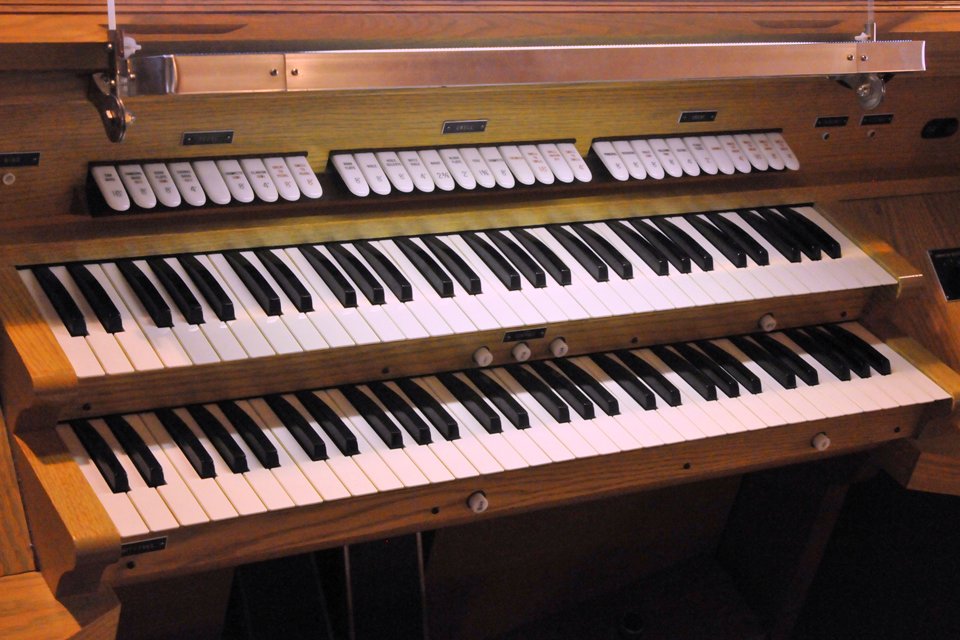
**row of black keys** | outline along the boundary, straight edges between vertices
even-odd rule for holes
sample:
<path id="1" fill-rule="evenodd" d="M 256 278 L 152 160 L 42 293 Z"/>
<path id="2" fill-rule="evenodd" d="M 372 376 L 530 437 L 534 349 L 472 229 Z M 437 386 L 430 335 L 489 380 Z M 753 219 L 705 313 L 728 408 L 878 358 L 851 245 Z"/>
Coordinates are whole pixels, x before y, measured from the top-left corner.
<path id="1" fill-rule="evenodd" d="M 412 285 L 388 257 L 367 241 L 359 240 L 353 243 L 368 265 L 338 243 L 325 244 L 340 269 L 310 244 L 297 247 L 344 307 L 357 306 L 357 289 L 373 304 L 383 304 L 385 286 L 403 303 L 412 299 Z M 470 232 L 460 234 L 508 290 L 520 290 L 524 278 L 537 289 L 546 286 L 547 273 L 561 285 L 571 284 L 570 269 L 548 246 L 524 229 L 486 232 L 491 243 Z M 664 216 L 606 223 L 657 275 L 668 275 L 670 265 L 681 273 L 690 273 L 693 264 L 706 271 L 714 269 L 712 253 Z M 792 262 L 800 261 L 802 254 L 819 261 L 822 252 L 836 259 L 842 255 L 839 244 L 823 229 L 790 207 L 738 211 L 738 215 Z M 420 237 L 430 252 L 405 237 L 393 241 L 442 298 L 454 296 L 454 279 L 470 294 L 482 293 L 482 280 L 463 258 L 433 235 Z M 623 279 L 633 278 L 633 263 L 600 234 L 583 224 L 571 224 L 575 234 L 560 226 L 547 227 L 552 236 L 599 282 L 608 281 L 610 269 Z M 737 267 L 746 267 L 748 257 L 761 266 L 770 263 L 766 249 L 734 223 L 717 212 L 684 216 L 691 224 Z M 96 279 L 82 264 L 69 264 L 67 269 L 107 332 L 123 331 L 120 313 Z M 148 258 L 147 263 L 190 325 L 204 323 L 201 305 L 177 272 L 160 257 Z M 85 320 L 76 303 L 50 269 L 42 266 L 32 269 L 71 336 L 87 335 Z M 119 260 L 117 266 L 158 327 L 172 327 L 171 310 L 148 277 L 131 260 Z M 218 282 L 193 255 L 175 257 L 221 321 L 235 319 L 233 304 Z M 253 251 L 298 312 L 313 311 L 313 297 L 287 265 L 267 248 Z M 281 297 L 239 251 L 223 253 L 226 259 L 267 315 L 281 315 Z"/>
<path id="2" fill-rule="evenodd" d="M 567 359 L 555 359 L 556 370 L 542 361 L 505 367 L 512 377 L 559 423 L 570 422 L 571 410 L 584 420 L 595 418 L 595 405 L 608 415 L 619 414 L 618 401 L 594 377 Z M 707 401 L 718 399 L 717 389 L 728 397 L 738 397 L 741 385 L 753 394 L 762 392 L 760 379 L 732 355 L 712 342 L 700 341 L 694 346 L 682 343 L 651 348 L 654 353 Z M 785 330 L 785 334 L 840 380 L 870 376 L 871 368 L 886 376 L 891 371 L 889 360 L 860 338 L 838 325 Z M 394 417 L 385 412 L 355 385 L 338 388 L 389 448 L 402 448 L 401 426 L 418 446 L 432 442 L 429 427 L 406 400 L 381 382 L 371 382 L 367 386 Z M 487 403 L 492 403 L 518 430 L 530 427 L 529 416 L 508 390 L 480 369 L 463 372 L 482 395 L 448 372 L 436 377 L 490 434 L 503 431 L 500 416 Z M 616 351 L 615 358 L 606 353 L 589 356 L 615 382 L 645 410 L 656 410 L 658 397 L 669 406 L 681 405 L 680 391 L 652 365 L 630 351 Z M 766 334 L 732 337 L 733 343 L 785 389 L 796 388 L 797 377 L 809 386 L 819 384 L 818 372 L 793 351 Z M 130 490 L 126 474 L 109 446 L 85 420 L 72 421 L 71 426 L 114 493 Z M 164 484 L 163 471 L 149 449 L 123 417 L 116 415 L 103 418 L 148 485 L 154 487 Z M 224 401 L 216 404 L 264 467 L 273 469 L 279 465 L 277 451 L 252 418 L 234 402 Z M 309 390 L 294 394 L 344 456 L 358 454 L 357 438 L 330 407 Z M 187 425 L 169 408 L 154 412 L 201 478 L 215 477 L 213 460 Z M 214 415 L 202 405 L 186 407 L 233 473 L 248 471 L 245 454 Z M 327 458 L 324 442 L 296 409 L 278 394 L 264 398 L 312 461 Z M 460 436 L 457 422 L 440 403 L 412 379 L 397 379 L 398 386 L 444 438 L 452 441 Z"/>

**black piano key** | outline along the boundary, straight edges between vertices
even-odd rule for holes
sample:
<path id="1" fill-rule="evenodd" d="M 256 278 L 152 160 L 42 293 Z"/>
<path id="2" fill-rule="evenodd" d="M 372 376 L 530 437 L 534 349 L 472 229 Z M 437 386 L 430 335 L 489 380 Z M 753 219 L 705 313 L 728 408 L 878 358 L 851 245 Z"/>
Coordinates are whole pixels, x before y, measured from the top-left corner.
<path id="1" fill-rule="evenodd" d="M 238 252 L 225 252 L 224 257 L 253 296 L 266 315 L 273 316 L 281 316 L 281 302 L 279 296 L 269 285 L 258 270 L 243 256 Z"/>
<path id="2" fill-rule="evenodd" d="M 834 355 L 842 360 L 850 369 L 854 373 L 861 378 L 867 378 L 871 376 L 871 370 L 870 365 L 866 358 L 844 341 L 839 339 L 821 327 L 806 327 L 805 330 L 814 340 L 826 344 Z"/>
<path id="3" fill-rule="evenodd" d="M 701 352 L 688 344 L 680 343 L 672 345 L 674 350 L 694 366 L 714 384 L 726 396 L 731 398 L 739 396 L 739 386 L 735 379 L 726 372 L 723 368 Z"/>
<path id="4" fill-rule="evenodd" d="M 213 460 L 189 426 L 171 409 L 160 409 L 155 411 L 156 416 L 190 463 L 200 478 L 212 478 L 216 476 L 215 468 Z"/>
<path id="5" fill-rule="evenodd" d="M 232 299 L 227 294 L 218 281 L 202 263 L 195 257 L 191 255 L 181 255 L 176 257 L 180 264 L 213 310 L 219 320 L 226 322 L 236 319 L 235 311 Z"/>
<path id="6" fill-rule="evenodd" d="M 404 399 L 382 382 L 370 382 L 367 386 L 419 446 L 432 443 L 432 437 L 428 425 Z"/>
<path id="7" fill-rule="evenodd" d="M 47 266 L 38 266 L 31 269 L 41 287 L 71 336 L 76 337 L 88 335 L 85 319 L 79 308 L 64 286 Z"/>
<path id="8" fill-rule="evenodd" d="M 519 272 L 491 245 L 474 233 L 464 233 L 460 235 L 467 244 L 506 288 L 511 291 L 520 290 L 522 285 Z"/>
<path id="9" fill-rule="evenodd" d="M 605 282 L 609 280 L 607 264 L 584 243 L 569 231 L 556 225 L 545 227 L 551 235 L 567 250 L 597 282 Z"/>
<path id="10" fill-rule="evenodd" d="M 818 341 L 805 332 L 799 329 L 788 329 L 783 332 L 788 337 L 816 360 L 833 375 L 840 380 L 848 382 L 851 378 L 851 370 L 845 361 L 832 350 L 828 344 Z"/>
<path id="11" fill-rule="evenodd" d="M 707 401 L 717 400 L 716 387 L 707 376 L 685 358 L 681 356 L 671 348 L 664 346 L 653 346 L 650 350 L 676 373 L 695 391 Z"/>
<path id="12" fill-rule="evenodd" d="M 130 490 L 128 477 L 120 462 L 116 457 L 108 444 L 86 420 L 75 420 L 70 422 L 70 426 L 95 465 L 98 469 L 112 492 L 117 493 L 127 492 Z"/>
<path id="13" fill-rule="evenodd" d="M 506 371 L 559 423 L 566 423 L 570 421 L 569 407 L 564 402 L 553 390 L 525 368 L 519 365 L 511 365 L 506 367 Z"/>
<path id="14" fill-rule="evenodd" d="M 308 412 L 312 416 L 343 455 L 350 456 L 358 454 L 359 450 L 357 438 L 343 422 L 336 412 L 327 405 L 321 398 L 309 391 L 300 391 L 295 393 L 296 397 Z"/>
<path id="15" fill-rule="evenodd" d="M 803 226 L 812 237 L 816 238 L 822 251 L 835 260 L 843 256 L 840 244 L 824 229 L 808 218 L 790 207 L 783 206 L 775 208 L 785 217 L 799 226 Z"/>
<path id="16" fill-rule="evenodd" d="M 577 365 L 562 357 L 551 362 L 555 365 L 587 395 L 605 413 L 611 417 L 620 413 L 618 400 L 596 379 Z"/>
<path id="17" fill-rule="evenodd" d="M 751 336 L 755 341 L 776 357 L 799 378 L 807 385 L 813 386 L 819 384 L 819 377 L 815 368 L 804 360 L 796 353 L 779 341 L 768 335 L 759 333 Z"/>
<path id="18" fill-rule="evenodd" d="M 785 238 L 811 260 L 821 260 L 821 253 L 819 243 L 805 232 L 805 228 L 799 227 L 788 221 L 777 211 L 771 208 L 763 207 L 756 210 L 763 218 L 777 230 L 781 237 Z"/>
<path id="19" fill-rule="evenodd" d="M 656 408 L 656 399 L 653 392 L 637 377 L 626 368 L 605 354 L 594 354 L 589 357 L 635 401 L 645 410 L 652 410 Z"/>
<path id="20" fill-rule="evenodd" d="M 782 365 L 780 361 L 755 342 L 744 336 L 733 336 L 729 340 L 751 360 L 759 366 L 779 384 L 786 389 L 796 389 L 796 378 L 794 373 Z"/>
<path id="21" fill-rule="evenodd" d="M 756 264 L 764 266 L 769 264 L 769 254 L 765 248 L 735 222 L 716 212 L 706 213 L 707 218 L 712 222 L 720 229 L 726 232 L 744 251 Z"/>
<path id="22" fill-rule="evenodd" d="M 784 236 L 772 225 L 756 212 L 749 210 L 738 210 L 737 214 L 771 245 L 789 261 L 795 263 L 801 261 L 801 253 L 798 247 L 794 243 Z"/>
<path id="23" fill-rule="evenodd" d="M 306 313 L 314 310 L 311 294 L 285 262 L 272 251 L 268 249 L 257 249 L 254 253 L 266 270 L 270 274 L 287 297 L 298 311 Z"/>
<path id="24" fill-rule="evenodd" d="M 665 276 L 669 274 L 669 262 L 664 254 L 655 247 L 636 231 L 620 221 L 607 221 L 607 225 L 620 238 L 656 275 Z"/>
<path id="25" fill-rule="evenodd" d="M 501 231 L 488 231 L 486 235 L 534 288 L 542 288 L 546 286 L 546 272 L 523 248 L 505 233 Z"/>
<path id="26" fill-rule="evenodd" d="M 417 407 L 446 440 L 455 440 L 459 438 L 459 424 L 434 397 L 417 383 L 408 379 L 400 379 L 395 382 L 403 392 Z"/>
<path id="27" fill-rule="evenodd" d="M 206 407 L 199 405 L 192 405 L 187 407 L 187 411 L 193 418 L 233 473 L 243 473 L 249 471 L 249 467 L 245 454 L 226 428 Z"/>
<path id="28" fill-rule="evenodd" d="M 393 241 L 441 298 L 454 296 L 453 280 L 442 268 L 425 250 L 408 238 L 401 237 L 393 240 Z"/>
<path id="29" fill-rule="evenodd" d="M 745 268 L 747 264 L 745 251 L 728 233 L 714 224 L 696 214 L 685 216 L 689 223 L 737 268 Z"/>
<path id="30" fill-rule="evenodd" d="M 799 247 L 803 254 L 812 260 L 820 260 L 822 256 L 822 249 L 818 238 L 814 237 L 805 226 L 782 214 L 778 209 L 765 207 L 757 210 L 761 215 L 779 229 L 782 235 L 792 239 Z"/>
<path id="31" fill-rule="evenodd" d="M 681 273 L 691 273 L 690 257 L 668 237 L 651 224 L 641 218 L 628 219 L 629 224 L 650 244 L 666 257 L 670 264 Z"/>
<path id="32" fill-rule="evenodd" d="M 246 411 L 235 403 L 230 401 L 217 402 L 217 405 L 256 457 L 263 467 L 270 469 L 280 466 L 278 453 L 275 446 L 263 432 L 260 426 L 248 415 Z"/>
<path id="33" fill-rule="evenodd" d="M 347 385 L 338 388 L 341 392 L 382 440 L 390 449 L 398 449 L 404 446 L 401 432 L 399 428 L 376 404 L 371 398 L 358 388 Z"/>
<path id="34" fill-rule="evenodd" d="M 672 383 L 655 367 L 644 359 L 630 351 L 623 350 L 615 352 L 616 356 L 626 365 L 629 370 L 666 402 L 670 407 L 680 406 L 682 400 L 679 389 Z"/>
<path id="35" fill-rule="evenodd" d="M 824 325 L 824 328 L 836 338 L 840 342 L 845 343 L 867 360 L 873 369 L 882 375 L 889 375 L 891 372 L 891 364 L 888 358 L 882 354 L 869 344 L 858 336 L 838 325 Z"/>
<path id="36" fill-rule="evenodd" d="M 162 258 L 148 258 L 147 263 L 188 323 L 195 325 L 202 324 L 204 319 L 201 305 L 182 279 L 168 263 Z"/>
<path id="37" fill-rule="evenodd" d="M 392 292 L 402 302 L 413 300 L 413 292 L 412 285 L 393 263 L 368 241 L 354 241 L 354 246 Z"/>
<path id="38" fill-rule="evenodd" d="M 109 333 L 115 333 L 123 331 L 122 321 L 119 311 L 101 285 L 84 265 L 74 263 L 66 265 L 66 269 L 75 282 L 104 328 Z"/>
<path id="39" fill-rule="evenodd" d="M 310 459 L 314 461 L 327 459 L 328 457 L 324 441 L 295 407 L 282 397 L 278 395 L 268 395 L 263 398 L 266 403 L 291 434 Z"/>
<path id="40" fill-rule="evenodd" d="M 735 357 L 719 346 L 709 341 L 698 341 L 696 345 L 715 362 L 721 366 L 725 371 L 752 394 L 762 393 L 762 381 Z"/>
<path id="41" fill-rule="evenodd" d="M 659 229 L 690 257 L 691 261 L 704 271 L 709 271 L 713 269 L 713 259 L 710 253 L 687 233 L 667 218 L 657 217 L 649 218 Z"/>
<path id="42" fill-rule="evenodd" d="M 464 373 L 468 378 L 480 391 L 510 422 L 516 429 L 524 429 L 529 427 L 529 416 L 525 408 L 517 402 L 515 398 L 495 380 L 486 373 L 478 370 L 468 370 Z"/>
<path id="43" fill-rule="evenodd" d="M 104 418 L 106 424 L 128 456 L 147 485 L 151 487 L 157 487 L 165 484 L 163 470 L 159 462 L 150 450 L 148 446 L 134 429 L 124 418 L 118 415 L 111 415 Z"/>
<path id="44" fill-rule="evenodd" d="M 482 293 L 482 284 L 480 278 L 464 260 L 443 241 L 433 236 L 428 235 L 421 238 L 425 244 L 469 295 L 474 295 Z"/>
<path id="45" fill-rule="evenodd" d="M 633 279 L 633 264 L 605 238 L 593 229 L 583 224 L 573 224 L 569 225 L 579 237 L 622 279 Z"/>
<path id="46" fill-rule="evenodd" d="M 538 238 L 525 229 L 515 229 L 510 232 L 526 250 L 530 255 L 534 257 L 545 270 L 556 282 L 562 286 L 570 285 L 572 280 L 570 269 L 557 255 Z"/>
<path id="47" fill-rule="evenodd" d="M 309 245 L 302 245 L 297 248 L 307 260 L 310 265 L 327 286 L 342 305 L 347 308 L 357 307 L 356 291 L 353 286 L 333 263 L 313 246 Z"/>
<path id="48" fill-rule="evenodd" d="M 502 433 L 502 426 L 499 415 L 476 393 L 466 384 L 451 373 L 442 373 L 437 375 L 438 379 L 450 392 L 472 415 L 488 433 Z"/>
<path id="49" fill-rule="evenodd" d="M 583 391 L 564 376 L 544 362 L 536 360 L 529 365 L 544 381 L 554 391 L 583 419 L 589 420 L 595 418 L 595 410 L 593 404 Z"/>
<path id="50" fill-rule="evenodd" d="M 339 265 L 347 274 L 371 304 L 376 305 L 381 305 L 385 303 L 385 293 L 382 285 L 358 258 L 346 248 L 336 243 L 329 243 L 326 247 Z"/>

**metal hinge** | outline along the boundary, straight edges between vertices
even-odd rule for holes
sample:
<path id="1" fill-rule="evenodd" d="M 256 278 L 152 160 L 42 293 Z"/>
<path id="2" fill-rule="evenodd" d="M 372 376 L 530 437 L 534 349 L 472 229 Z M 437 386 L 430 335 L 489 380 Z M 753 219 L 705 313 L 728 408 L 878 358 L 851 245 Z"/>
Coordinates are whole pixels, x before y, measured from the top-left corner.
<path id="1" fill-rule="evenodd" d="M 102 121 L 108 138 L 113 142 L 122 142 L 128 127 L 136 118 L 125 106 L 121 97 L 125 92 L 125 84 L 136 79 L 130 58 L 140 47 L 132 37 L 124 36 L 122 30 L 109 30 L 109 41 L 106 45 L 109 67 L 108 71 L 92 75 L 89 82 L 87 96 L 97 109 Z"/>

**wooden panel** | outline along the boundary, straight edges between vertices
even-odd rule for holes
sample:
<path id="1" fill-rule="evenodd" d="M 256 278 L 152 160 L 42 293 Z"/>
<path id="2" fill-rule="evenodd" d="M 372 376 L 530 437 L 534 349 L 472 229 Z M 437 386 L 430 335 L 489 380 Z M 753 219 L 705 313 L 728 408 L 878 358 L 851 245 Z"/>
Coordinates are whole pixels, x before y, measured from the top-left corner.
<path id="1" fill-rule="evenodd" d="M 35 572 L 0 578 L 0 637 L 9 640 L 102 640 L 116 637 L 119 604 L 111 592 L 105 589 L 59 601 L 54 598 L 42 576 Z"/>
<path id="2" fill-rule="evenodd" d="M 2 415 L 0 415 L 0 522 L 4 523 L 0 529 L 0 576 L 23 573 L 34 570 L 34 562 L 29 532 L 27 526 L 10 448 L 9 434 Z"/>

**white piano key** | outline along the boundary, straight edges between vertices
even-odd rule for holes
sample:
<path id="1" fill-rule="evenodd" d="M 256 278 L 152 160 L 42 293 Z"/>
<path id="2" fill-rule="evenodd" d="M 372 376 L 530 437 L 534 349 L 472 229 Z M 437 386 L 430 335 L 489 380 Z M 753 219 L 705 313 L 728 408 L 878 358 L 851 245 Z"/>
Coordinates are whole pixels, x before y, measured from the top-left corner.
<path id="1" fill-rule="evenodd" d="M 226 361 L 246 359 L 248 357 L 255 357 L 257 354 L 248 354 L 235 335 L 227 322 L 220 321 L 216 314 L 180 264 L 176 259 L 170 257 L 163 259 L 180 277 L 199 303 L 205 323 L 199 325 L 201 330 L 212 346 L 221 360 Z M 273 355 L 272 350 L 266 352 L 261 348 L 258 352 L 263 355 Z"/>
<path id="2" fill-rule="evenodd" d="M 435 185 L 430 173 L 422 162 L 419 154 L 416 151 L 408 150 L 397 152 L 398 157 L 407 171 L 410 178 L 417 189 L 422 192 L 431 192 L 435 190 Z"/>
<path id="3" fill-rule="evenodd" d="M 127 211 L 130 207 L 130 199 L 115 166 L 102 165 L 92 167 L 90 171 L 95 183 L 98 187 L 105 201 L 110 208 L 116 211 Z"/>
<path id="4" fill-rule="evenodd" d="M 461 188 L 471 190 L 476 188 L 477 182 L 472 171 L 463 158 L 458 149 L 454 148 L 443 148 L 438 151 L 440 156 L 454 180 Z"/>
<path id="5" fill-rule="evenodd" d="M 58 278 L 77 305 L 84 317 L 88 333 L 85 338 L 106 374 L 116 374 L 133 372 L 134 368 L 121 347 L 114 334 L 109 333 L 105 330 L 76 283 L 63 266 L 55 266 L 50 268 L 51 272 Z"/>
<path id="6" fill-rule="evenodd" d="M 274 350 L 279 354 L 299 352 L 303 350 L 299 343 L 290 332 L 281 318 L 277 316 L 267 316 L 263 310 L 226 260 L 222 254 L 211 254 L 197 257 L 199 261 L 212 272 L 218 276 L 222 287 L 232 295 L 237 313 L 241 308 L 257 327 Z"/>
<path id="7" fill-rule="evenodd" d="M 286 201 L 295 201 L 299 200 L 301 193 L 296 180 L 286 163 L 283 157 L 274 157 L 263 158 L 264 165 L 280 197 Z"/>
<path id="8" fill-rule="evenodd" d="M 765 133 L 755 133 L 750 136 L 756 146 L 764 156 L 770 168 L 774 170 L 782 170 L 786 167 L 784 160 L 780 155 L 777 149 Z"/>
<path id="9" fill-rule="evenodd" d="M 752 291 L 741 282 L 736 269 L 720 252 L 715 250 L 712 244 L 704 237 L 682 216 L 676 216 L 668 219 L 675 225 L 687 234 L 710 254 L 713 261 L 714 268 L 710 273 L 713 279 L 731 296 L 734 301 L 750 300 L 758 298 L 758 292 Z"/>
<path id="10" fill-rule="evenodd" d="M 666 174 L 679 178 L 684 174 L 684 169 L 680 161 L 674 154 L 666 139 L 660 138 L 652 138 L 647 140 L 648 143 L 653 150 L 659 162 Z"/>
<path id="11" fill-rule="evenodd" d="M 592 143 L 592 148 L 595 153 L 607 170 L 611 177 L 619 181 L 626 181 L 631 176 L 628 169 L 613 145 L 611 141 L 599 140 Z"/>
<path id="12" fill-rule="evenodd" d="M 217 353 L 204 334 L 200 326 L 188 324 L 185 318 L 164 288 L 145 260 L 135 260 L 134 263 L 152 283 L 170 310 L 173 323 L 172 330 L 194 364 L 205 364 L 220 362 L 220 358 Z"/>
<path id="13" fill-rule="evenodd" d="M 365 197 L 369 195 L 371 188 L 355 157 L 351 154 L 344 153 L 332 154 L 330 160 L 344 184 L 351 193 L 358 197 Z M 295 170 L 294 174 L 297 175 Z"/>
<path id="14" fill-rule="evenodd" d="M 123 164 L 117 166 L 117 171 L 130 197 L 137 206 L 144 209 L 151 209 L 155 207 L 157 203 L 157 198 L 146 176 L 142 167 L 138 164 Z"/>
<path id="15" fill-rule="evenodd" d="M 279 198 L 279 193 L 278 188 L 274 181 L 263 160 L 256 158 L 245 158 L 238 161 L 248 182 L 259 199 L 265 202 L 276 202 Z"/>
<path id="16" fill-rule="evenodd" d="M 715 270 L 727 272 L 746 292 L 749 297 L 744 299 L 762 299 L 775 296 L 757 276 L 757 269 L 763 269 L 749 261 L 746 267 L 738 268 L 688 221 L 686 216 L 670 218 L 709 251 L 713 259 Z M 710 224 L 709 220 L 701 216 L 701 219 Z"/>
<path id="17" fill-rule="evenodd" d="M 215 478 L 201 478 L 154 413 L 144 413 L 137 416 L 147 428 L 185 484 L 197 500 L 210 520 L 216 521 L 236 517 L 237 511 L 217 483 Z"/>
<path id="18" fill-rule="evenodd" d="M 104 421 L 100 419 L 93 419 L 88 422 L 109 446 L 127 475 L 129 486 L 129 490 L 126 494 L 151 532 L 167 531 L 178 527 L 177 521 L 156 489 L 148 486 L 127 454 L 122 448 Z"/>
<path id="19" fill-rule="evenodd" d="M 427 169 L 435 186 L 443 191 L 451 191 L 455 188 L 456 184 L 446 165 L 437 150 L 433 149 L 425 149 L 418 152 L 422 163 Z"/>
<path id="20" fill-rule="evenodd" d="M 838 272 L 850 272 L 865 286 L 883 286 L 895 283 L 895 278 L 876 262 L 865 254 L 863 250 L 852 241 L 828 220 L 812 207 L 795 207 L 796 211 L 816 224 L 837 241 L 841 248 L 842 256 L 839 260 L 842 265 Z"/>
<path id="21" fill-rule="evenodd" d="M 509 166 L 503 157 L 498 148 L 490 146 L 478 148 L 480 153 L 489 168 L 493 174 L 497 184 L 501 187 L 507 189 L 513 188 L 516 184 L 516 180 Z"/>
<path id="22" fill-rule="evenodd" d="M 264 467 L 233 425 L 215 404 L 208 404 L 204 407 L 221 423 L 243 453 L 247 461 L 248 471 L 241 474 L 248 483 L 268 511 L 283 509 L 294 506 L 294 502 L 271 472 Z"/>
<path id="23" fill-rule="evenodd" d="M 765 248 L 768 254 L 769 264 L 758 268 L 755 272 L 771 292 L 778 294 L 785 289 L 791 295 L 802 295 L 810 292 L 809 288 L 795 273 L 801 265 L 789 261 L 737 214 L 729 211 L 721 214 L 736 225 L 744 232 Z"/>
<path id="24" fill-rule="evenodd" d="M 18 273 L 25 286 L 35 301 L 40 312 L 74 370 L 78 378 L 93 377 L 103 375 L 104 371 L 89 345 L 83 336 L 71 336 L 38 282 L 34 274 L 28 269 L 19 269 Z"/>
<path id="25" fill-rule="evenodd" d="M 392 151 L 381 151 L 375 153 L 376 158 L 393 187 L 403 193 L 408 193 L 413 191 L 414 187 L 414 183 L 400 159 L 396 153 Z"/>
<path id="26" fill-rule="evenodd" d="M 126 493 L 113 493 L 80 442 L 70 426 L 60 423 L 56 428 L 59 436 L 66 446 L 68 451 L 105 509 L 112 522 L 117 529 L 121 538 L 128 538 L 149 533 L 149 529 L 137 511 Z"/>
<path id="27" fill-rule="evenodd" d="M 658 180 L 665 178 L 665 171 L 656 154 L 648 141 L 643 139 L 630 140 L 631 145 L 643 164 L 647 174 L 651 178 Z"/>
<path id="28" fill-rule="evenodd" d="M 207 198 L 217 204 L 223 205 L 229 203 L 231 199 L 231 192 L 215 162 L 211 160 L 192 161 L 192 167 L 199 182 Z M 171 168 L 173 171 L 173 164 Z"/>
<path id="29" fill-rule="evenodd" d="M 766 135 L 776 148 L 784 162 L 787 169 L 794 170 L 799 170 L 800 166 L 799 160 L 790 147 L 782 134 L 778 132 L 767 132 Z"/>
<path id="30" fill-rule="evenodd" d="M 164 206 L 173 208 L 181 205 L 182 199 L 173 178 L 170 173 L 166 165 L 162 163 L 148 163 L 143 165 L 143 170 L 150 185 L 158 201 Z"/>
<path id="31" fill-rule="evenodd" d="M 681 138 L 670 137 L 666 139 L 666 143 L 680 164 L 684 173 L 691 176 L 697 176 L 701 174 L 701 169 L 694 156 Z"/>
<path id="32" fill-rule="evenodd" d="M 193 206 L 203 206 L 206 202 L 206 195 L 200 182 L 192 166 L 189 162 L 169 162 L 167 167 L 179 192 L 182 197 L 183 201 Z"/>
<path id="33" fill-rule="evenodd" d="M 551 172 L 560 182 L 569 183 L 574 182 L 574 173 L 564 156 L 556 144 L 550 143 L 540 143 L 537 147 L 548 166 Z"/>
<path id="34" fill-rule="evenodd" d="M 322 197 L 322 187 L 305 156 L 287 156 L 284 159 L 299 188 L 300 192 L 305 196 L 312 199 L 316 199 Z"/>
<path id="35" fill-rule="evenodd" d="M 537 146 L 532 144 L 524 144 L 517 147 L 523 155 L 534 174 L 538 182 L 545 184 L 552 184 L 557 180 Z"/>
<path id="36" fill-rule="evenodd" d="M 484 188 L 492 188 L 496 186 L 496 178 L 484 159 L 478 148 L 474 147 L 463 147 L 458 150 L 471 171 L 477 183 Z"/>
<path id="37" fill-rule="evenodd" d="M 320 328 L 328 327 L 324 334 L 331 333 L 327 340 L 332 346 L 340 344 L 340 340 L 333 335 L 334 331 L 329 328 L 322 309 L 317 308 L 317 302 L 322 302 L 333 319 L 340 323 L 347 332 L 351 340 L 357 344 L 372 344 L 381 340 L 356 308 L 345 308 L 313 268 L 299 249 L 294 248 L 280 250 L 296 268 L 295 272 L 302 276 L 302 281 L 308 284 L 312 293 L 318 294 L 315 304 L 319 316 L 315 323 Z M 357 296 L 363 296 L 358 291 Z"/>
<path id="38" fill-rule="evenodd" d="M 257 513 L 262 513 L 268 510 L 261 499 L 242 473 L 236 474 L 232 472 L 209 439 L 186 409 L 180 408 L 173 410 L 193 432 L 212 459 L 216 475 L 215 480 L 238 513 L 242 515 L 251 515 Z"/>
<path id="39" fill-rule="evenodd" d="M 131 414 L 123 416 L 144 442 L 151 453 L 160 465 L 164 475 L 164 484 L 156 488 L 180 526 L 186 526 L 210 521 L 203 508 L 168 458 L 162 447 L 158 443 L 139 415 Z"/>
<path id="40" fill-rule="evenodd" d="M 429 480 L 411 459 L 405 449 L 409 446 L 416 446 L 408 436 L 402 438 L 404 443 L 404 448 L 390 449 L 367 422 L 338 389 L 328 389 L 325 393 L 336 406 L 337 411 L 344 423 L 350 426 L 351 430 L 356 436 L 358 441 L 364 440 L 369 451 L 375 452 L 405 487 L 419 486 L 429 484 Z M 364 453 L 363 446 L 360 453 Z"/>
<path id="41" fill-rule="evenodd" d="M 735 138 L 731 135 L 721 135 L 717 137 L 723 146 L 729 158 L 738 172 L 744 173 L 748 173 L 752 171 L 752 165 L 749 159 L 740 146 Z"/>
<path id="42" fill-rule="evenodd" d="M 749 134 L 734 134 L 734 138 L 739 146 L 754 168 L 759 171 L 765 171 L 769 169 L 769 164 L 765 156 L 755 143 Z"/>
<path id="43" fill-rule="evenodd" d="M 716 175 L 720 170 L 713 156 L 707 148 L 705 143 L 700 137 L 694 136 L 687 136 L 682 139 L 684 143 L 692 154 L 697 163 L 702 171 L 710 175 Z"/>
<path id="44" fill-rule="evenodd" d="M 504 161 L 517 181 L 525 185 L 533 185 L 537 179 L 535 174 L 522 151 L 515 145 L 503 145 L 499 147 L 499 151 Z"/>
<path id="45" fill-rule="evenodd" d="M 592 173 L 589 167 L 586 163 L 576 147 L 573 143 L 565 142 L 567 143 L 557 143 L 557 148 L 562 154 L 573 174 L 576 179 L 581 182 L 590 182 L 592 179 Z"/>
<path id="46" fill-rule="evenodd" d="M 717 136 L 710 135 L 708 136 L 700 136 L 704 146 L 713 158 L 714 162 L 721 173 L 728 175 L 735 173 L 736 169 L 733 163 L 723 145 Z"/>
<path id="47" fill-rule="evenodd" d="M 135 369 L 139 371 L 153 370 L 163 368 L 163 364 L 149 341 L 104 272 L 99 264 L 88 264 L 87 269 L 101 285 L 119 312 L 124 329 L 114 335 Z"/>
<path id="48" fill-rule="evenodd" d="M 625 140 L 616 140 L 611 142 L 618 154 L 623 164 L 632 178 L 640 180 L 647 178 L 647 173 L 644 165 L 639 156 L 629 141 Z"/>
<path id="49" fill-rule="evenodd" d="M 372 191 L 380 195 L 388 195 L 391 191 L 391 187 L 389 179 L 378 161 L 374 153 L 368 152 L 354 153 L 355 161 L 367 183 Z"/>

